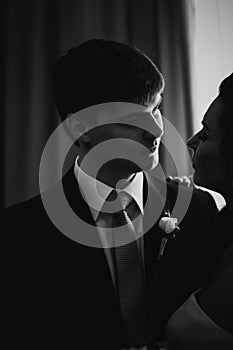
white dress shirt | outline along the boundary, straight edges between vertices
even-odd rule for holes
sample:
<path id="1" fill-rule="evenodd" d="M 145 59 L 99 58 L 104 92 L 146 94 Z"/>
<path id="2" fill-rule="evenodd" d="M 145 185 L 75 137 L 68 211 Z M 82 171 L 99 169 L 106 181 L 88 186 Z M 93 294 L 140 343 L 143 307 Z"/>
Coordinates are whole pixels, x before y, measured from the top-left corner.
<path id="1" fill-rule="evenodd" d="M 137 173 L 131 182 L 121 190 L 117 190 L 109 186 L 90 176 L 81 169 L 78 164 L 78 156 L 75 162 L 74 173 L 79 185 L 81 191 L 85 199 L 88 204 L 94 221 L 96 225 L 100 240 L 104 249 L 105 254 L 107 262 L 114 286 L 115 286 L 115 278 L 114 263 L 112 259 L 112 255 L 110 249 L 104 247 L 111 246 L 110 235 L 106 232 L 105 228 L 107 228 L 108 224 L 100 214 L 102 208 L 107 198 L 112 191 L 115 190 L 118 192 L 123 191 L 129 194 L 135 201 L 139 209 L 140 213 L 136 219 L 132 221 L 136 232 L 136 236 L 141 237 L 137 242 L 139 251 L 141 255 L 144 267 L 144 248 L 142 232 L 143 230 L 143 220 L 142 220 L 144 212 L 143 207 L 143 172 Z"/>

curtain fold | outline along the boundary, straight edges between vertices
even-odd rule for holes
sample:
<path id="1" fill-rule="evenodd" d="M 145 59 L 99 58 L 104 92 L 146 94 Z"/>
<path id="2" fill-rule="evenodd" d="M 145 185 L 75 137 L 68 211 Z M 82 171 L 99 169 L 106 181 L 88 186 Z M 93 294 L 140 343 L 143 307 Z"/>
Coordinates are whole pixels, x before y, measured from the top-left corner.
<path id="1" fill-rule="evenodd" d="M 10 205 L 22 201 L 39 193 L 39 182 L 38 175 L 41 156 L 44 147 L 49 136 L 59 123 L 53 100 L 50 76 L 50 64 L 56 56 L 85 40 L 101 37 L 121 41 L 140 48 L 154 60 L 164 75 L 166 82 L 163 107 L 165 117 L 172 122 L 184 139 L 191 132 L 192 126 L 191 46 L 192 1 L 179 0 L 173 1 L 164 0 L 126 1 L 101 0 L 97 1 L 89 0 L 61 0 L 57 1 L 33 0 L 9 0 L 6 5 L 5 12 L 5 53 L 4 82 L 6 89 L 5 93 L 4 116 L 4 206 Z M 177 148 L 179 166 L 186 175 L 190 170 L 187 163 L 187 155 L 180 145 L 170 139 L 172 146 Z M 168 153 L 163 150 L 162 161 L 167 173 L 176 175 L 176 168 Z M 57 158 L 59 154 L 59 149 L 56 154 L 50 160 L 50 166 L 57 171 L 60 164 Z M 48 178 L 52 175 L 48 171 Z"/>
<path id="2" fill-rule="evenodd" d="M 159 0 L 156 5 L 157 15 L 159 23 L 160 34 L 158 39 L 159 47 L 157 48 L 159 64 L 165 79 L 166 85 L 164 96 L 163 114 L 174 126 L 180 134 L 181 138 L 173 137 L 173 135 L 165 129 L 164 138 L 164 142 L 171 150 L 175 149 L 176 157 L 172 159 L 170 153 L 163 148 L 163 164 L 167 174 L 176 175 L 189 175 L 192 171 L 189 156 L 185 148 L 184 143 L 193 132 L 193 102 L 192 98 L 193 84 L 193 67 L 192 63 L 193 55 L 194 17 L 195 11 L 192 1 L 173 1 L 171 2 Z"/>

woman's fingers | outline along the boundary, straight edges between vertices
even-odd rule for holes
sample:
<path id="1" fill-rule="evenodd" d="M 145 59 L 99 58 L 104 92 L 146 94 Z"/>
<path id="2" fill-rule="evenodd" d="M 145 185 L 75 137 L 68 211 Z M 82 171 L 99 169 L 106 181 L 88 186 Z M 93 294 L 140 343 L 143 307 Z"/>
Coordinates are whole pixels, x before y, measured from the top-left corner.
<path id="1" fill-rule="evenodd" d="M 188 187 L 192 185 L 193 185 L 192 178 L 192 176 L 187 176 L 183 175 L 185 176 L 169 176 L 167 177 L 167 181 L 175 183 L 184 185 Z"/>

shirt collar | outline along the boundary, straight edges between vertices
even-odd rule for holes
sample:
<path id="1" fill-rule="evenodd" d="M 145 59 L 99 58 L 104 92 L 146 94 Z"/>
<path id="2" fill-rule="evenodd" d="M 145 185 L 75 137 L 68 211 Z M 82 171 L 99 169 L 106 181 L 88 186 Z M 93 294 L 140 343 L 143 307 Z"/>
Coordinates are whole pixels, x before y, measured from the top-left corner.
<path id="1" fill-rule="evenodd" d="M 78 158 L 77 156 L 75 163 L 74 169 L 74 173 L 80 187 L 91 210 L 94 220 L 96 220 L 101 209 L 106 199 L 110 193 L 110 192 L 115 189 L 107 185 L 92 177 L 83 171 L 78 164 Z M 143 206 L 143 172 L 137 173 L 132 182 L 123 189 L 124 192 L 126 192 L 134 198 L 142 214 L 144 213 Z"/>

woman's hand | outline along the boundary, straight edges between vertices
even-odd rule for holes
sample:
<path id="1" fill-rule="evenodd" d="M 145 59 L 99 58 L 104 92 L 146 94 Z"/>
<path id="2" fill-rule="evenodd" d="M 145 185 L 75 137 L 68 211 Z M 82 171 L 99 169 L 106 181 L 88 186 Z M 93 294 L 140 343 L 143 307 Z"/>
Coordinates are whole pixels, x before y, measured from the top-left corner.
<path id="1" fill-rule="evenodd" d="M 166 179 L 167 181 L 172 182 L 174 183 L 183 185 L 188 187 L 193 186 L 194 186 L 193 180 L 193 176 L 191 175 L 192 176 L 187 176 L 183 175 L 185 176 L 179 176 L 181 177 L 176 176 L 172 177 L 174 176 L 168 176 Z"/>

